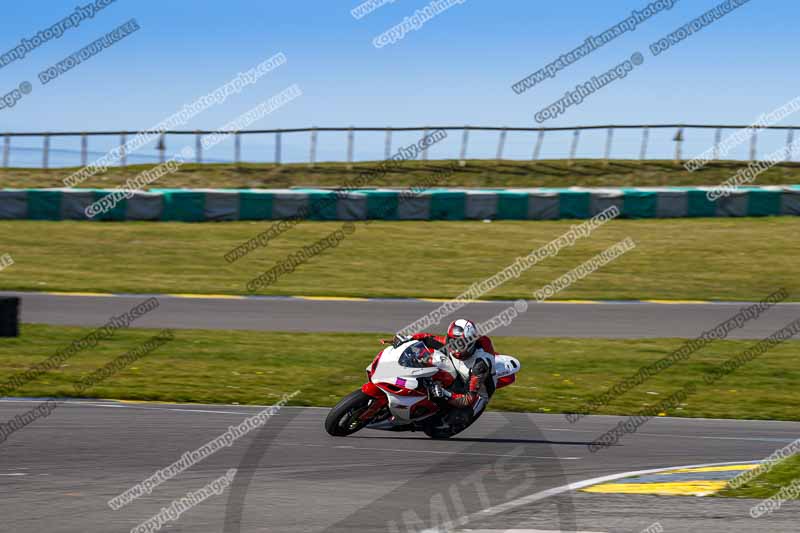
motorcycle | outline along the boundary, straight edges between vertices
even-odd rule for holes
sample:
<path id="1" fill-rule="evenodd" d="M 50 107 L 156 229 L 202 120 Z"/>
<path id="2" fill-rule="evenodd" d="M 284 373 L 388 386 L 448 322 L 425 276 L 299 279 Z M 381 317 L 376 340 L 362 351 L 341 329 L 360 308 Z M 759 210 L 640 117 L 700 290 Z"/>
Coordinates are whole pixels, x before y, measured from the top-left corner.
<path id="1" fill-rule="evenodd" d="M 392 431 L 422 431 L 431 438 L 445 439 L 462 432 L 482 415 L 489 400 L 483 394 L 473 407 L 463 408 L 452 407 L 432 397 L 429 391 L 433 382 L 437 382 L 447 389 L 461 378 L 461 384 L 466 382 L 469 370 L 461 361 L 453 359 L 441 351 L 428 348 L 420 340 L 411 340 L 383 349 L 366 368 L 367 382 L 362 387 L 343 398 L 329 413 L 325 421 L 325 429 L 331 436 L 344 437 L 365 428 Z M 497 354 L 494 358 L 494 372 L 492 378 L 495 390 L 513 384 L 521 365 L 515 357 Z"/>

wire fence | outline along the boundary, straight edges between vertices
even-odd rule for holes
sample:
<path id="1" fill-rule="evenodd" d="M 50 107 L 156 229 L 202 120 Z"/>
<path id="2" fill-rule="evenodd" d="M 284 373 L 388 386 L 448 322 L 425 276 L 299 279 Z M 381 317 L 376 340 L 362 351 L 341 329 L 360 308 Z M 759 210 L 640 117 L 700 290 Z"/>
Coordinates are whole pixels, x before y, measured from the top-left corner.
<path id="1" fill-rule="evenodd" d="M 351 165 L 359 161 L 377 160 L 379 157 L 355 159 L 356 133 L 368 133 L 372 135 L 383 135 L 383 159 L 389 159 L 393 152 L 393 134 L 401 132 L 417 132 L 423 137 L 434 131 L 460 132 L 460 149 L 455 153 L 444 154 L 437 148 L 438 160 L 458 159 L 463 166 L 469 157 L 470 134 L 476 132 L 497 133 L 494 157 L 497 161 L 522 159 L 506 157 L 506 146 L 509 133 L 522 134 L 528 145 L 529 160 L 536 161 L 542 159 L 542 150 L 547 142 L 563 142 L 564 138 L 549 140 L 548 134 L 552 137 L 559 133 L 570 133 L 561 156 L 552 158 L 572 162 L 577 158 L 582 133 L 596 131 L 605 132 L 603 147 L 586 158 L 608 161 L 614 156 L 615 132 L 639 130 L 638 155 L 629 147 L 623 159 L 664 159 L 662 149 L 662 157 L 651 157 L 651 130 L 665 130 L 674 144 L 670 154 L 676 165 L 684 160 L 684 144 L 688 139 L 703 140 L 704 146 L 713 147 L 713 160 L 722 160 L 719 149 L 725 130 L 749 130 L 749 161 L 759 160 L 759 133 L 766 131 L 785 131 L 785 161 L 793 161 L 794 126 L 758 126 L 691 124 L 659 124 L 655 125 L 606 125 L 540 128 L 469 126 L 378 127 L 321 127 L 247 130 L 231 132 L 203 130 L 181 131 L 141 131 L 31 132 L 11 132 L 3 134 L 2 162 L 3 168 L 9 168 L 13 138 L 37 138 L 41 140 L 41 163 L 38 168 L 50 168 L 52 152 L 79 152 L 81 167 L 90 164 L 90 156 L 89 139 L 94 137 L 117 138 L 121 147 L 119 165 L 124 167 L 129 164 L 128 157 L 145 157 L 127 153 L 124 148 L 128 138 L 138 135 L 157 136 L 155 149 L 158 154 L 152 162 L 164 162 L 168 157 L 168 136 L 194 136 L 194 162 L 223 162 L 242 163 L 242 136 L 272 136 L 274 149 L 270 156 L 259 160 L 280 165 L 284 163 L 284 147 L 287 136 L 292 139 L 294 149 L 306 141 L 308 150 L 306 161 L 312 167 L 318 163 L 319 133 L 336 132 L 343 134 L 340 147 L 344 161 Z M 230 134 L 233 140 L 231 160 L 203 158 L 203 136 L 212 134 Z M 55 138 L 78 138 L 80 150 L 53 150 L 50 142 Z M 429 160 L 429 151 L 426 147 L 421 154 L 421 160 Z M 713 138 L 703 132 L 713 131 Z M 305 141 L 298 137 L 307 136 Z M 23 150 L 37 150 L 27 147 Z M 665 140 L 661 138 L 662 148 Z"/>

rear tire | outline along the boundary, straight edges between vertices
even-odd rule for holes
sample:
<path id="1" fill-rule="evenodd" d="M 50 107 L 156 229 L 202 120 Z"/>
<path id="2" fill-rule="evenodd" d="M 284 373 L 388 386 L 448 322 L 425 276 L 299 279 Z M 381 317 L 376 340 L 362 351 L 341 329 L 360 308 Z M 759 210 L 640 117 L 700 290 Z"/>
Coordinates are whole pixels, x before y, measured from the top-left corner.
<path id="1" fill-rule="evenodd" d="M 325 429 L 331 436 L 342 437 L 350 435 L 362 429 L 370 421 L 362 421 L 358 420 L 358 416 L 368 408 L 373 398 L 360 390 L 357 390 L 342 399 L 329 413 L 325 421 Z"/>
<path id="2" fill-rule="evenodd" d="M 434 419 L 429 421 L 424 428 L 425 434 L 430 438 L 439 440 L 444 439 L 448 439 L 464 431 L 474 420 L 470 420 L 471 409 L 462 408 L 449 412 L 444 415 L 447 420 L 448 425 L 445 427 L 437 427 L 444 422 L 442 418 L 438 416 Z M 462 418 L 460 421 L 456 418 Z"/>
<path id="3" fill-rule="evenodd" d="M 424 427 L 424 433 L 429 437 L 436 440 L 443 440 L 448 439 L 454 435 L 451 429 L 442 429 L 429 426 Z"/>

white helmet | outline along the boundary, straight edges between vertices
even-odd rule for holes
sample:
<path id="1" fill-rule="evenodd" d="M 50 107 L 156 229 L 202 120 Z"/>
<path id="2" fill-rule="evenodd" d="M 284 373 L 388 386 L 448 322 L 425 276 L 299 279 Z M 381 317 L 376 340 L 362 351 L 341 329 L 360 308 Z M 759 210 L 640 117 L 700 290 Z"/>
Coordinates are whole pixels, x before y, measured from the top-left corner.
<path id="1" fill-rule="evenodd" d="M 480 336 L 476 325 L 471 320 L 463 319 L 457 319 L 450 324 L 447 331 L 446 340 L 446 349 L 448 354 L 458 359 L 467 359 L 474 354 L 477 341 Z"/>

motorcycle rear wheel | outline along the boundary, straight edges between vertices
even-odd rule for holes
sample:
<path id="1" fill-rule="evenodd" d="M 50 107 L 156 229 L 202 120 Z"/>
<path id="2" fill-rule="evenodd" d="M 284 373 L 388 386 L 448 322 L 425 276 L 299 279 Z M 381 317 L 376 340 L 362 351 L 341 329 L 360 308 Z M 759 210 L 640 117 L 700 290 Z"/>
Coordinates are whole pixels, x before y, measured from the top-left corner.
<path id="1" fill-rule="evenodd" d="M 424 429 L 424 433 L 429 437 L 433 439 L 440 440 L 448 439 L 456 434 L 451 428 L 443 429 L 438 428 L 431 426 L 426 426 Z"/>
<path id="2" fill-rule="evenodd" d="M 350 435 L 358 431 L 370 422 L 357 419 L 369 406 L 373 398 L 360 390 L 353 392 L 341 400 L 329 413 L 325 421 L 325 429 L 331 436 L 342 437 Z"/>
<path id="3" fill-rule="evenodd" d="M 469 418 L 453 425 L 452 420 L 449 420 L 449 425 L 442 427 L 438 426 L 443 422 L 442 418 L 437 416 L 437 417 L 430 420 L 428 422 L 424 427 L 424 433 L 429 437 L 435 439 L 448 439 L 460 433 L 472 424 L 477 417 L 474 419 Z M 461 409 L 462 412 L 468 412 L 468 409 Z M 453 414 L 452 413 L 446 415 L 449 419 Z"/>
<path id="4" fill-rule="evenodd" d="M 434 439 L 448 439 L 464 431 L 478 420 L 486 410 L 488 403 L 484 403 L 482 409 L 476 414 L 470 417 L 466 423 L 460 424 L 455 427 L 451 426 L 447 428 L 436 427 L 436 424 L 441 423 L 441 418 L 438 416 L 435 418 L 428 420 L 423 429 L 427 436 Z"/>

